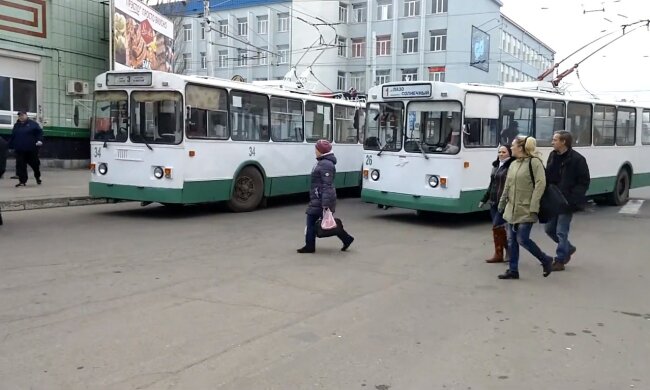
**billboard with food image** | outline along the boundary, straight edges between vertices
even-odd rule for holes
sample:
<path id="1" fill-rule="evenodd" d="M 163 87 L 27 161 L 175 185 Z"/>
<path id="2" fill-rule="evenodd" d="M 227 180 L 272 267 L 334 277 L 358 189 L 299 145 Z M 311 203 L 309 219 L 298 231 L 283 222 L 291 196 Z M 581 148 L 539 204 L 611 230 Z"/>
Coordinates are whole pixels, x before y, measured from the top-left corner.
<path id="1" fill-rule="evenodd" d="M 113 69 L 147 69 L 171 72 L 173 56 L 173 23 L 145 4 L 137 0 L 113 0 L 112 31 L 112 53 Z"/>

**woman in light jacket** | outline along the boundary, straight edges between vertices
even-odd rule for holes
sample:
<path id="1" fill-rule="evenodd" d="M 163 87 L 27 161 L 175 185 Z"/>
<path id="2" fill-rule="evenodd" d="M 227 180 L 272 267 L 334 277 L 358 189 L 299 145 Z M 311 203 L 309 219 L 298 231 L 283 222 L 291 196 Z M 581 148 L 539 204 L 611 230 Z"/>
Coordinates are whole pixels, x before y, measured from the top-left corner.
<path id="1" fill-rule="evenodd" d="M 511 144 L 512 156 L 517 159 L 511 163 L 507 176 L 504 190 L 499 202 L 498 209 L 502 211 L 504 218 L 508 223 L 507 228 L 508 244 L 510 255 L 509 268 L 504 274 L 499 275 L 499 279 L 519 279 L 518 265 L 519 261 L 519 245 L 523 247 L 541 262 L 543 269 L 543 276 L 547 277 L 552 271 L 552 264 L 553 258 L 542 251 L 530 237 L 531 230 L 534 223 L 538 222 L 538 214 L 540 207 L 540 202 L 546 186 L 545 170 L 536 148 L 536 140 L 531 137 L 516 137 Z"/>
<path id="2" fill-rule="evenodd" d="M 494 245 L 495 251 L 491 258 L 484 260 L 488 263 L 499 263 L 504 262 L 504 251 L 507 250 L 507 243 L 506 224 L 502 214 L 498 210 L 498 203 L 503 192 L 508 171 L 510 165 L 514 159 L 511 154 L 511 150 L 510 145 L 503 145 L 498 148 L 498 154 L 497 159 L 491 164 L 493 166 L 488 189 L 479 203 L 479 208 L 482 208 L 485 204 L 489 204 L 492 223 L 492 228 Z"/>

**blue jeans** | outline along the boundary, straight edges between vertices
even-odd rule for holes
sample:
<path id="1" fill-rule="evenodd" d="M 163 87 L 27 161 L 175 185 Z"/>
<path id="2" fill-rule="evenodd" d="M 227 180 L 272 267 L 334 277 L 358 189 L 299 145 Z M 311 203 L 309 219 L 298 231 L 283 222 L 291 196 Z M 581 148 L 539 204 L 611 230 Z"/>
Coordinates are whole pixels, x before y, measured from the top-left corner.
<path id="1" fill-rule="evenodd" d="M 530 235 L 533 223 L 520 223 L 518 224 L 507 224 L 508 245 L 510 253 L 510 258 L 509 267 L 510 271 L 518 272 L 519 254 L 519 247 L 520 245 L 529 252 L 543 264 L 552 260 L 552 258 L 543 252 L 530 237 Z"/>
<path id="2" fill-rule="evenodd" d="M 503 218 L 503 214 L 498 211 L 498 209 L 497 204 L 493 204 L 490 208 L 490 211 L 492 222 L 493 227 L 496 227 L 501 226 L 506 224 L 506 222 Z"/>
<path id="3" fill-rule="evenodd" d="M 557 243 L 556 256 L 557 254 L 556 261 L 562 263 L 566 263 L 571 253 L 576 249 L 570 242 L 568 237 L 573 214 L 571 212 L 566 214 L 561 214 L 550 219 L 545 225 L 545 232 L 553 241 Z"/>
<path id="4" fill-rule="evenodd" d="M 322 214 L 320 215 L 311 214 L 307 214 L 306 222 L 305 246 L 308 248 L 315 248 L 316 240 L 316 232 L 315 225 L 318 219 L 322 218 Z M 336 236 L 345 244 L 349 242 L 352 237 L 344 230 L 340 234 Z"/>

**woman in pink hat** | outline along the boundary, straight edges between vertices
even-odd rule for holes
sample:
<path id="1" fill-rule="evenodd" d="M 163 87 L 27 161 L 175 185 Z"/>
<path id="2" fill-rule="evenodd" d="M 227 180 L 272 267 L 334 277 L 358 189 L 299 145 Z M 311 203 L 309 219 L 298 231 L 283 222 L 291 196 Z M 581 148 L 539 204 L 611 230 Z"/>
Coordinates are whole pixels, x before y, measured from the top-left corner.
<path id="1" fill-rule="evenodd" d="M 332 151 L 332 146 L 330 142 L 326 140 L 318 140 L 315 146 L 315 151 L 317 162 L 311 173 L 310 200 L 306 212 L 307 216 L 306 223 L 305 246 L 297 250 L 298 253 L 314 253 L 315 249 L 316 237 L 315 224 L 322 216 L 324 210 L 328 209 L 333 212 L 335 211 L 336 201 L 336 190 L 334 184 L 334 179 L 336 172 L 335 167 L 337 160 Z M 342 251 L 346 251 L 355 239 L 341 227 L 337 236 L 343 243 Z"/>

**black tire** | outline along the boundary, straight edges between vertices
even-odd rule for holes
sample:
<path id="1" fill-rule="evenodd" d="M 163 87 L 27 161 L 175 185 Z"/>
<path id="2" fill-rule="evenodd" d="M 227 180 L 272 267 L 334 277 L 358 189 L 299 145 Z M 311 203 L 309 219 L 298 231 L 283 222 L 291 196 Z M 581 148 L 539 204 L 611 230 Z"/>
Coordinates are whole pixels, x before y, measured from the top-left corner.
<path id="1" fill-rule="evenodd" d="M 231 198 L 228 202 L 229 209 L 234 212 L 247 212 L 255 210 L 262 202 L 264 194 L 264 183 L 263 178 L 259 171 L 255 167 L 248 166 L 241 170 L 235 181 Z"/>
<path id="2" fill-rule="evenodd" d="M 625 204 L 629 199 L 629 194 L 631 182 L 630 179 L 630 175 L 627 169 L 621 169 L 618 174 L 616 180 L 613 192 L 609 196 L 609 204 L 616 206 L 620 206 Z"/>

